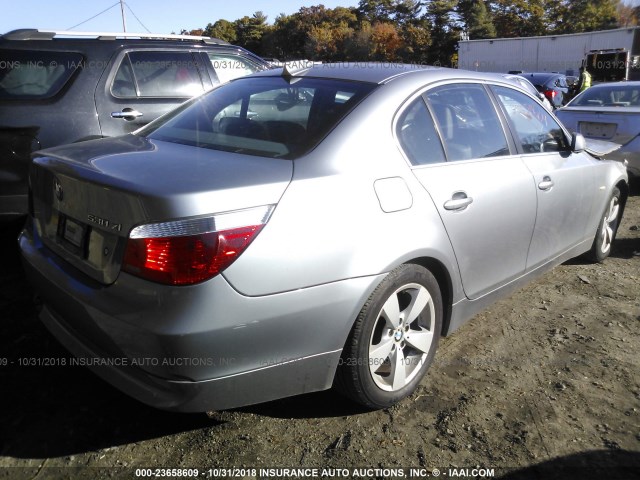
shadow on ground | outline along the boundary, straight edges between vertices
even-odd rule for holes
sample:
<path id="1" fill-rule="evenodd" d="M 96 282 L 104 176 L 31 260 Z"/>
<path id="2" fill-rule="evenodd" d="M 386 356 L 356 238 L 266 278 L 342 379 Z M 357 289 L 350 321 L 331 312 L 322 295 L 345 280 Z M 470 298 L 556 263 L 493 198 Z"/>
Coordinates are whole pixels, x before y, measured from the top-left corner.
<path id="1" fill-rule="evenodd" d="M 596 450 L 558 458 L 522 469 L 514 471 L 504 476 L 498 477 L 502 480 L 597 480 L 603 479 L 610 480 L 631 480 L 640 478 L 640 452 L 636 452 L 620 450 Z"/>
<path id="2" fill-rule="evenodd" d="M 244 407 L 236 410 L 243 412 L 252 413 L 259 416 L 284 419 L 325 418 L 341 417 L 369 413 L 371 410 L 357 404 L 339 394 L 333 390 L 324 391 L 280 399 L 275 401 Z"/>

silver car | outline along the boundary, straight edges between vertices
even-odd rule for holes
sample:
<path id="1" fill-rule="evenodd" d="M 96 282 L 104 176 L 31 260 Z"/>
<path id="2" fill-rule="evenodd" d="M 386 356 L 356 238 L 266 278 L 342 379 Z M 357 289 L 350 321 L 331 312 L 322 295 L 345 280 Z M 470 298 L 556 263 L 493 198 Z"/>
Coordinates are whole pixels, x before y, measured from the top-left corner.
<path id="1" fill-rule="evenodd" d="M 30 176 L 30 218 L 19 240 L 27 274 L 44 301 L 40 319 L 81 363 L 135 398 L 159 408 L 182 411 L 224 409 L 338 386 L 347 396 L 371 408 L 386 408 L 414 392 L 434 357 L 440 336 L 449 334 L 492 302 L 557 264 L 585 252 L 598 262 L 608 257 L 628 194 L 626 173 L 621 163 L 601 161 L 587 151 L 583 137 L 569 134 L 540 103 L 507 80 L 490 74 L 389 64 L 328 64 L 295 71 L 287 67 L 237 79 L 195 99 L 134 134 L 48 149 L 35 155 Z"/>
<path id="2" fill-rule="evenodd" d="M 613 142 L 622 145 L 620 149 L 608 155 L 607 158 L 628 162 L 628 172 L 635 176 L 640 176 L 640 82 L 636 81 L 625 82 L 605 83 L 595 85 L 584 91 L 567 105 L 556 112 L 557 116 L 570 131 L 579 132 L 585 137 Z"/>

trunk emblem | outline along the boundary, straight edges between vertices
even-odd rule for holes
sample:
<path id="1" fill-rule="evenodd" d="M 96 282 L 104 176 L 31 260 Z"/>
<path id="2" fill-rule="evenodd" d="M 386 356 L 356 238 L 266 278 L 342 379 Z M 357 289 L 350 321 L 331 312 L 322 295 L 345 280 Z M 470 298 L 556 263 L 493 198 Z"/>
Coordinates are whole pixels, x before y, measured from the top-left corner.
<path id="1" fill-rule="evenodd" d="M 88 221 L 98 225 L 106 229 L 120 232 L 122 229 L 122 223 L 114 223 L 109 220 L 98 216 L 93 214 L 88 214 L 87 219 Z M 105 249 L 105 255 L 109 254 L 108 253 L 107 249 Z"/>
<path id="2" fill-rule="evenodd" d="M 60 201 L 62 201 L 64 196 L 62 186 L 60 182 L 56 177 L 54 180 L 54 191 L 56 198 Z"/>

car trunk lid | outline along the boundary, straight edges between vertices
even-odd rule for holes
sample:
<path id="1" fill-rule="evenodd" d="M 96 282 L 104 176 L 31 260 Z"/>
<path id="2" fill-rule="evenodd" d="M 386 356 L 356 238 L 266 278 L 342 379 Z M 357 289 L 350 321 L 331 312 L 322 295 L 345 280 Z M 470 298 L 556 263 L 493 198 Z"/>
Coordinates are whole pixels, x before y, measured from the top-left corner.
<path id="1" fill-rule="evenodd" d="M 631 141 L 640 133 L 640 107 L 566 107 L 561 110 L 559 117 L 568 128 L 578 132 L 587 138 L 605 140 L 623 145 Z"/>
<path id="2" fill-rule="evenodd" d="M 590 138 L 585 138 L 585 147 L 586 151 L 596 157 L 600 158 L 604 158 L 604 156 L 617 150 L 621 148 L 621 145 L 616 143 L 603 140 L 594 139 Z"/>
<path id="3" fill-rule="evenodd" d="M 286 160 L 266 158 L 209 150 L 128 135 L 124 137 L 68 145 L 38 152 L 34 159 L 30 176 L 32 195 L 32 212 L 37 230 L 45 245 L 67 261 L 100 283 L 111 284 L 118 276 L 129 233 L 135 227 L 142 224 L 203 216 L 265 205 L 277 204 L 292 177 L 292 162 Z"/>

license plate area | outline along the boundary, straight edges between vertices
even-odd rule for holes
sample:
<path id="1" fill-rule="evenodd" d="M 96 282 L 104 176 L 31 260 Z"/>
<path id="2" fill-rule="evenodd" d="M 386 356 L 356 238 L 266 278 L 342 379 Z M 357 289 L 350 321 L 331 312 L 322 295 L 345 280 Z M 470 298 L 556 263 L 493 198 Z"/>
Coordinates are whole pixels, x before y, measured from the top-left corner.
<path id="1" fill-rule="evenodd" d="M 585 137 L 601 139 L 610 139 L 616 134 L 617 124 L 613 123 L 584 122 L 583 122 L 579 122 L 579 130 Z"/>
<path id="2" fill-rule="evenodd" d="M 58 225 L 58 237 L 59 241 L 66 249 L 79 256 L 86 257 L 88 232 L 89 230 L 88 226 L 66 216 L 60 214 Z"/>

